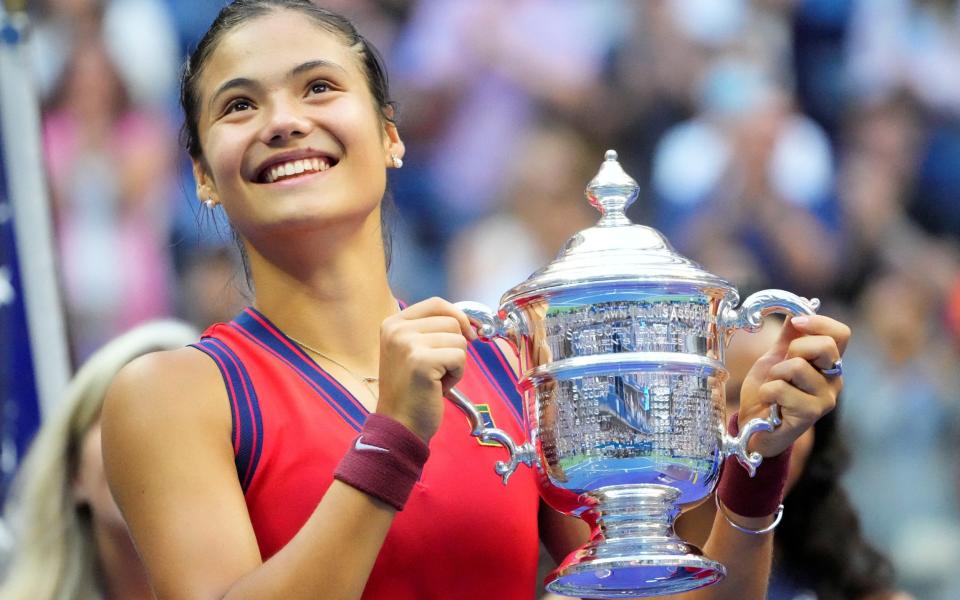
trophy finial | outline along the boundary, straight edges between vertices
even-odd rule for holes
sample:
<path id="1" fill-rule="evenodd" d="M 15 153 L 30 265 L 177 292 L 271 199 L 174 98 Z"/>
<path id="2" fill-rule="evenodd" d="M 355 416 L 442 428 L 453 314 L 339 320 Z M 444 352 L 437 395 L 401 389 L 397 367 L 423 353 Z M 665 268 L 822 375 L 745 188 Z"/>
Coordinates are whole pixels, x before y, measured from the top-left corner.
<path id="1" fill-rule="evenodd" d="M 599 210 L 602 216 L 599 225 L 603 226 L 624 225 L 632 224 L 624 214 L 626 209 L 637 199 L 639 192 L 639 186 L 635 180 L 625 172 L 618 160 L 618 153 L 612 149 L 608 149 L 605 153 L 603 162 L 596 176 L 591 180 L 586 189 L 586 195 L 590 203 Z"/>

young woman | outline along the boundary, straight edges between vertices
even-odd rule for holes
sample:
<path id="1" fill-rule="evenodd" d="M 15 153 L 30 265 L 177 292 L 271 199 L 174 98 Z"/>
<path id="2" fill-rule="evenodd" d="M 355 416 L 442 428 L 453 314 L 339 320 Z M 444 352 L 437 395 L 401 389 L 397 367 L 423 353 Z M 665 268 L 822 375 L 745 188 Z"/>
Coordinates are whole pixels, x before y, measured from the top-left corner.
<path id="1" fill-rule="evenodd" d="M 492 419 L 511 434 L 521 436 L 506 356 L 492 344 L 480 344 L 464 314 L 440 298 L 402 307 L 388 286 L 380 215 L 387 168 L 401 167 L 404 147 L 392 117 L 385 76 L 373 49 L 346 21 L 303 0 L 237 0 L 222 11 L 190 60 L 182 85 L 188 148 L 194 160 L 198 196 L 206 205 L 222 205 L 243 243 L 257 300 L 234 321 L 212 327 L 196 346 L 149 356 L 124 369 L 109 392 L 104 423 L 104 451 L 109 480 L 130 527 L 159 598 L 529 598 L 533 594 L 538 534 L 559 559 L 589 536 L 579 522 L 539 506 L 533 472 L 517 473 L 506 487 L 491 473 L 492 452 L 467 435 L 465 418 L 442 397 L 452 385 L 488 408 Z M 779 342 L 753 369 L 740 420 L 760 415 L 771 402 L 781 404 L 784 424 L 755 446 L 765 456 L 777 456 L 834 405 L 841 379 L 820 373 L 839 359 L 850 330 L 827 317 L 812 317 L 785 327 Z M 769 567 L 772 536 L 745 534 L 718 518 L 705 551 L 729 567 L 725 582 L 692 595 L 701 598 L 761 598 Z M 729 515 L 743 528 L 761 529 L 772 522 L 775 509 L 752 516 Z"/>
<path id="2" fill-rule="evenodd" d="M 121 368 L 135 358 L 151 352 L 181 348 L 197 336 L 196 330 L 179 321 L 155 321 L 126 332 L 96 351 L 82 366 L 70 383 L 61 409 L 42 425 L 17 476 L 4 518 L 16 534 L 11 559 L 5 566 L 7 575 L 0 586 L 0 598 L 7 600 L 136 600 L 152 598 L 150 586 L 123 519 L 107 488 L 101 452 L 101 408 L 109 383 Z"/>

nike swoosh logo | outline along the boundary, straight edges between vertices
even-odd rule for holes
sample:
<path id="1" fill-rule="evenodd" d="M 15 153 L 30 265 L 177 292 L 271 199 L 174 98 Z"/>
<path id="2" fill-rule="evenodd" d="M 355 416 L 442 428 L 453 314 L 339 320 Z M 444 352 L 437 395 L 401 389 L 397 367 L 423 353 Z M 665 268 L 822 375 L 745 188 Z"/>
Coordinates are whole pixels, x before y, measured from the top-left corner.
<path id="1" fill-rule="evenodd" d="M 373 445 L 367 444 L 362 442 L 362 435 L 355 440 L 354 448 L 359 451 L 370 451 L 389 452 L 388 449 Z"/>

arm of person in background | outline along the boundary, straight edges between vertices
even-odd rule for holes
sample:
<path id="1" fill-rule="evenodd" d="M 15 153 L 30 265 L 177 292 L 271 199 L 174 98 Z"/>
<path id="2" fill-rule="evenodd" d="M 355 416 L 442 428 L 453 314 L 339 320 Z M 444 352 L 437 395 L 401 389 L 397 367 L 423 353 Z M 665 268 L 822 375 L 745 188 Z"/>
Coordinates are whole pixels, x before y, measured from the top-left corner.
<path id="1" fill-rule="evenodd" d="M 109 391 L 104 410 L 103 439 L 105 465 L 111 488 L 122 510 L 149 573 L 154 590 L 160 600 L 233 599 L 359 598 L 397 511 L 391 506 L 335 479 L 310 517 L 289 543 L 266 562 L 262 561 L 235 467 L 231 436 L 232 420 L 223 381 L 215 364 L 193 348 L 149 355 L 130 364 L 117 377 Z M 464 315 L 442 300 L 429 300 L 411 306 L 385 321 L 381 329 L 381 364 L 392 366 L 381 370 L 381 394 L 377 412 L 393 418 L 426 441 L 436 432 L 443 411 L 442 394 L 462 376 L 467 338 L 475 337 Z"/>

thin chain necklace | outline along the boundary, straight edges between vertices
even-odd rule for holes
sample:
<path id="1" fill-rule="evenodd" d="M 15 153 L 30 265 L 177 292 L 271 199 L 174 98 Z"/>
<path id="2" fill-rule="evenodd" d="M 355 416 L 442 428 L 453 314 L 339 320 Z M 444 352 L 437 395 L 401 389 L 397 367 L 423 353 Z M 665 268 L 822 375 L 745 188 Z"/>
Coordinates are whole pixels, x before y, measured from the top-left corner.
<path id="1" fill-rule="evenodd" d="M 378 383 L 380 377 L 371 377 L 359 375 L 339 361 L 311 346 L 289 335 L 287 337 L 305 349 L 313 353 L 338 366 L 364 385 L 375 398 L 378 398 L 378 392 L 372 385 Z"/>

